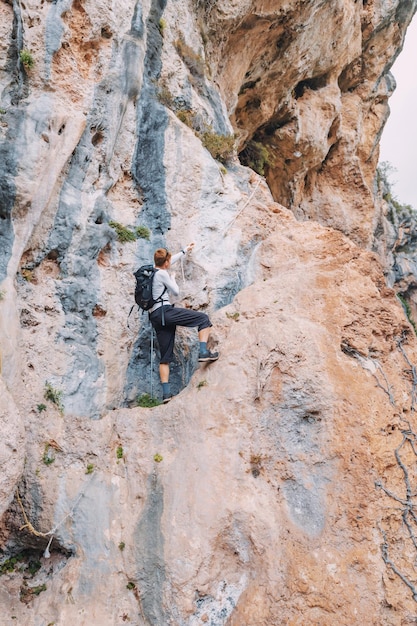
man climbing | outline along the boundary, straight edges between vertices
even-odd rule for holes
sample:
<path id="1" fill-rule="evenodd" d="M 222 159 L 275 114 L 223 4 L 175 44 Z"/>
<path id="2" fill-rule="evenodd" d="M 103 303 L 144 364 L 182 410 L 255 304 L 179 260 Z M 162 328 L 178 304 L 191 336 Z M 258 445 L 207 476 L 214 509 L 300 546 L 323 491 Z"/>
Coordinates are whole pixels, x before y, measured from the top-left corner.
<path id="1" fill-rule="evenodd" d="M 204 313 L 171 305 L 169 295 L 178 296 L 179 291 L 174 272 L 168 273 L 169 268 L 184 255 L 191 252 L 195 243 L 191 243 L 179 253 L 173 255 L 165 248 L 157 249 L 154 254 L 154 265 L 158 271 L 154 274 L 152 293 L 153 300 L 159 300 L 150 310 L 150 321 L 155 329 L 160 350 L 160 361 L 159 370 L 163 393 L 163 402 L 167 403 L 172 397 L 169 380 L 170 368 L 170 363 L 173 359 L 174 340 L 177 326 L 192 327 L 197 327 L 199 340 L 199 362 L 208 362 L 217 360 L 219 356 L 218 352 L 210 352 L 206 346 L 212 325 L 208 316 Z"/>

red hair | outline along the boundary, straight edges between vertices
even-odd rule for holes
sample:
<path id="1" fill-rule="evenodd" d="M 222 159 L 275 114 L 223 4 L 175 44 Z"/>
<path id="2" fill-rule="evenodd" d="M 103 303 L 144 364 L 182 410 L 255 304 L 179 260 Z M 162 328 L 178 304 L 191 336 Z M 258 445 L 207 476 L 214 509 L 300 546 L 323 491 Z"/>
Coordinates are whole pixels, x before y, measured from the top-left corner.
<path id="1" fill-rule="evenodd" d="M 162 267 L 166 261 L 170 260 L 172 255 L 171 254 L 168 250 L 164 248 L 160 248 L 155 251 L 154 256 L 154 263 L 156 267 Z"/>

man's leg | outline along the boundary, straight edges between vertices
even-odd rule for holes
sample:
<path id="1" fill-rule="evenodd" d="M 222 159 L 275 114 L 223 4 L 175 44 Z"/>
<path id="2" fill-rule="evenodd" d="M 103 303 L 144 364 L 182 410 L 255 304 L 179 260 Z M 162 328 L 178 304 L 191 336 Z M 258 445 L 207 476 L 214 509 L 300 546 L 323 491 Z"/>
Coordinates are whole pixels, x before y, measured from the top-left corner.
<path id="1" fill-rule="evenodd" d="M 208 362 L 217 360 L 219 356 L 218 352 L 210 352 L 207 348 L 207 342 L 210 333 L 210 329 L 212 325 L 208 316 L 204 313 L 194 311 L 190 309 L 180 308 L 175 307 L 167 311 L 166 318 L 169 323 L 174 323 L 179 326 L 190 327 L 197 327 L 199 340 L 200 343 L 198 361 L 201 362 Z"/>
<path id="2" fill-rule="evenodd" d="M 169 363 L 160 363 L 159 368 L 160 379 L 162 386 L 163 399 L 163 403 L 167 403 L 172 397 L 172 395 L 169 380 L 170 371 L 170 367 Z"/>
<path id="3" fill-rule="evenodd" d="M 170 382 L 169 381 L 170 368 L 169 363 L 160 363 L 159 367 L 160 379 L 162 384 Z"/>
<path id="4" fill-rule="evenodd" d="M 199 343 L 199 354 L 198 361 L 203 362 L 213 361 L 218 359 L 218 352 L 210 352 L 207 347 L 207 342 L 209 337 L 210 331 L 210 327 L 208 327 L 198 331 Z"/>
<path id="5" fill-rule="evenodd" d="M 163 399 L 164 403 L 168 402 L 172 397 L 169 381 L 170 371 L 170 361 L 172 361 L 176 327 L 175 324 L 168 324 L 162 325 L 161 313 L 157 311 L 151 320 L 156 332 L 158 343 L 160 350 L 161 358 L 159 368 L 160 380 L 162 385 Z"/>
<path id="6" fill-rule="evenodd" d="M 199 331 L 198 334 L 199 339 L 200 343 L 202 342 L 207 343 L 209 337 L 210 331 L 210 326 Z"/>
<path id="7" fill-rule="evenodd" d="M 164 326 L 162 330 L 157 334 L 158 338 L 158 342 L 160 347 L 161 357 L 159 368 L 160 379 L 162 387 L 163 397 L 163 402 L 166 403 L 172 398 L 172 394 L 169 381 L 170 371 L 170 361 L 172 360 L 176 327 L 174 326 Z"/>

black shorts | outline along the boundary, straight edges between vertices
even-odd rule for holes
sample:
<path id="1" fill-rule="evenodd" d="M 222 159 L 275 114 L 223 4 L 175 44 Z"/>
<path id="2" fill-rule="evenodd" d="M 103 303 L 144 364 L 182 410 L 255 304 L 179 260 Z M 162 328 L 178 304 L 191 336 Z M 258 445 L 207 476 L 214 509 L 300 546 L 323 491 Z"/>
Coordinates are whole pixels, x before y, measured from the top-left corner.
<path id="1" fill-rule="evenodd" d="M 199 331 L 212 326 L 207 314 L 184 308 L 177 308 L 172 305 L 165 305 L 151 313 L 149 317 L 152 324 L 155 329 L 161 355 L 160 363 L 170 363 L 173 359 L 174 345 L 176 326 L 192 327 L 197 327 Z M 162 307 L 164 311 L 165 325 L 162 325 Z"/>

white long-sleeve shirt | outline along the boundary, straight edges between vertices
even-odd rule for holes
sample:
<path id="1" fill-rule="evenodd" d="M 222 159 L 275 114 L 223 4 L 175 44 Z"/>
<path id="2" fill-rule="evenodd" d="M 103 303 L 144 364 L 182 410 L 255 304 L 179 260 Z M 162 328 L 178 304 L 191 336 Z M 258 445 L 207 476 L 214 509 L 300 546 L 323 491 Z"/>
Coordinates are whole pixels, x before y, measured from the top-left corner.
<path id="1" fill-rule="evenodd" d="M 157 302 L 150 310 L 150 313 L 156 310 L 163 305 L 170 305 L 170 295 L 178 296 L 180 291 L 177 283 L 174 277 L 170 276 L 167 270 L 162 269 L 158 269 L 154 276 L 152 288 L 152 298 L 155 300 L 162 296 L 162 301 Z M 184 254 L 182 251 L 171 257 L 171 265 L 175 264 Z"/>

